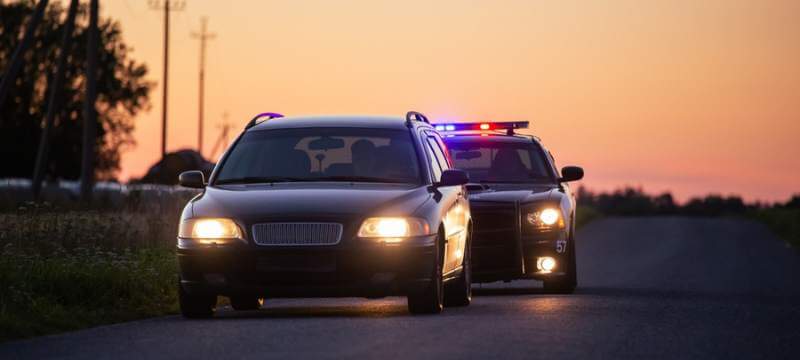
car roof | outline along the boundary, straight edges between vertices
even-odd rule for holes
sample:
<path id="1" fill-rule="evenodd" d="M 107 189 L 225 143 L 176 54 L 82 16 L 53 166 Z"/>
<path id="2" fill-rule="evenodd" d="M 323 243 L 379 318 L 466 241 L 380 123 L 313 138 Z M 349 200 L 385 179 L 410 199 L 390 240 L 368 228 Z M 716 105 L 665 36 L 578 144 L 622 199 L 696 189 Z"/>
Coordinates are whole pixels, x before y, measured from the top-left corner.
<path id="1" fill-rule="evenodd" d="M 372 128 L 407 130 L 408 129 L 405 118 L 398 116 L 374 116 L 352 115 L 336 115 L 334 116 L 292 116 L 269 119 L 258 124 L 247 130 L 250 131 L 315 127 L 339 127 Z M 416 121 L 411 122 L 416 126 L 424 126 L 431 127 L 427 123 Z"/>

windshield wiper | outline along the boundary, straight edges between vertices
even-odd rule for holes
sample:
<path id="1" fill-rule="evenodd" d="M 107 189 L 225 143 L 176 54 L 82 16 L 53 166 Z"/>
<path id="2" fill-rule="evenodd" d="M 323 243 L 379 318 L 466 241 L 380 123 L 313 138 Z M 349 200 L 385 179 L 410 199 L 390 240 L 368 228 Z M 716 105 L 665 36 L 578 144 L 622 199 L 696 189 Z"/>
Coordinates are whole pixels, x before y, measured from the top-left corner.
<path id="1" fill-rule="evenodd" d="M 318 177 L 307 179 L 305 180 L 310 181 L 332 181 L 355 182 L 367 182 L 390 183 L 407 183 L 408 181 L 401 180 L 397 179 L 393 179 L 376 177 L 364 176 L 325 176 L 323 177 Z"/>
<path id="2" fill-rule="evenodd" d="M 304 181 L 309 179 L 290 177 L 241 177 L 243 178 L 222 179 L 215 182 L 216 185 L 231 184 L 245 184 L 266 183 L 287 182 Z"/>

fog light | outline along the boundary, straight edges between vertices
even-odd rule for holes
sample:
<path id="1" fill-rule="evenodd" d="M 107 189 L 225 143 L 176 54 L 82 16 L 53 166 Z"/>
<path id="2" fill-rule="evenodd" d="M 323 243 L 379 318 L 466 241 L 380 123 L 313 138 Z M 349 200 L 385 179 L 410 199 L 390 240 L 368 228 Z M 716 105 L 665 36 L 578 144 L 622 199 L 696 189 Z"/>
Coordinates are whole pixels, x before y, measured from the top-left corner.
<path id="1" fill-rule="evenodd" d="M 539 257 L 537 260 L 537 269 L 541 272 L 548 273 L 552 272 L 553 269 L 555 269 L 557 263 L 555 259 L 551 257 Z"/>

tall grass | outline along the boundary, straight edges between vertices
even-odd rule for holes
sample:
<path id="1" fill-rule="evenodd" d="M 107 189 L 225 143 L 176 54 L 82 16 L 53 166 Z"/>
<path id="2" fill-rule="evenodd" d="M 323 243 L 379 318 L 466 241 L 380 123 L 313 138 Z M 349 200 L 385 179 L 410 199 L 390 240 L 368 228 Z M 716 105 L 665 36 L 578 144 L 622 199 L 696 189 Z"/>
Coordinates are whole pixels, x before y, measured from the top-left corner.
<path id="1" fill-rule="evenodd" d="M 26 203 L 0 208 L 0 341 L 82 328 L 90 326 L 172 313 L 177 311 L 176 289 L 177 273 L 174 246 L 181 209 L 194 194 L 185 192 L 165 192 L 157 194 L 128 194 L 123 202 L 115 204 L 97 203 L 91 205 L 63 202 L 55 204 L 41 203 Z"/>
<path id="2" fill-rule="evenodd" d="M 0 254 L 0 331 L 0 341 L 16 338 L 39 335 L 122 321 L 172 313 L 176 311 L 176 265 L 173 251 L 164 249 L 109 251 L 85 248 L 76 248 L 69 251 L 58 250 L 46 256 L 38 253 L 19 249 L 11 245 L 6 245 Z"/>

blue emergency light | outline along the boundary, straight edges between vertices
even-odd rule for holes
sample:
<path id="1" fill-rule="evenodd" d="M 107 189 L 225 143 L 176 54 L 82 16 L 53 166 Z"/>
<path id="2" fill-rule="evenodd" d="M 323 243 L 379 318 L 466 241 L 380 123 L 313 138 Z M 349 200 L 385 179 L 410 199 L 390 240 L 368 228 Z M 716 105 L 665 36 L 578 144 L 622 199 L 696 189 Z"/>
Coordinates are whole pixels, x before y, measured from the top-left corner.
<path id="1" fill-rule="evenodd" d="M 479 131 L 502 130 L 506 130 L 512 134 L 514 129 L 521 129 L 529 127 L 529 121 L 513 121 L 511 122 L 487 122 L 465 123 L 455 123 L 439 124 L 435 125 L 435 129 L 441 132 L 464 131 Z"/>

